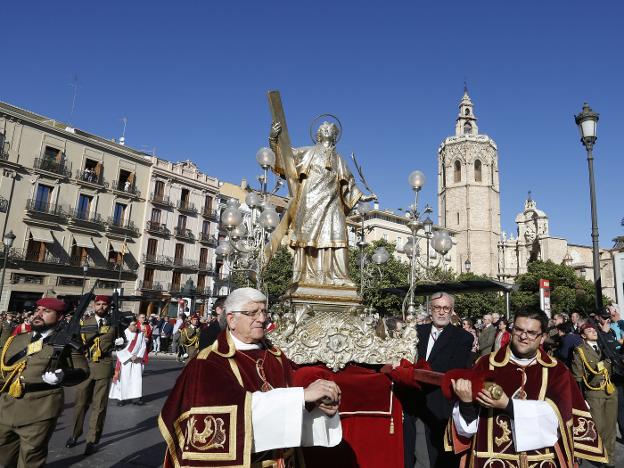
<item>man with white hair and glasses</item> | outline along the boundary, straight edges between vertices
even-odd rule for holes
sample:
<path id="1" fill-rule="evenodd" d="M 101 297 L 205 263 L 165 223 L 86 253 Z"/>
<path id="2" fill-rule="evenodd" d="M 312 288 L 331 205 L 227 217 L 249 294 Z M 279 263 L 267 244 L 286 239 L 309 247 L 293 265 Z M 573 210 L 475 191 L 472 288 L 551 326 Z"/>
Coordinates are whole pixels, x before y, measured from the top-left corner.
<path id="1" fill-rule="evenodd" d="M 405 466 L 413 467 L 430 466 L 450 467 L 458 465 L 458 459 L 453 454 L 445 452 L 443 444 L 445 430 L 453 406 L 443 395 L 440 387 L 423 385 L 422 390 L 414 393 L 413 397 L 404 402 L 404 432 Z M 461 328 L 449 323 L 454 310 L 454 296 L 444 292 L 437 292 L 430 297 L 430 309 L 431 323 L 417 325 L 418 345 L 418 358 L 426 360 L 433 371 L 444 372 L 457 368 L 469 368 L 472 363 L 472 348 L 474 340 L 473 335 Z"/>
<path id="2" fill-rule="evenodd" d="M 341 394 L 340 389 L 334 382 L 318 379 L 307 387 L 290 387 L 294 367 L 280 349 L 273 346 L 264 338 L 267 319 L 266 297 L 258 290 L 251 288 L 240 288 L 230 294 L 224 303 L 227 328 L 221 332 L 212 346 L 201 351 L 195 359 L 191 360 L 180 375 L 161 412 L 159 426 L 167 445 L 164 467 L 187 465 L 199 466 L 295 466 L 297 455 L 293 448 L 312 445 L 332 447 L 341 442 L 342 434 L 338 410 Z"/>

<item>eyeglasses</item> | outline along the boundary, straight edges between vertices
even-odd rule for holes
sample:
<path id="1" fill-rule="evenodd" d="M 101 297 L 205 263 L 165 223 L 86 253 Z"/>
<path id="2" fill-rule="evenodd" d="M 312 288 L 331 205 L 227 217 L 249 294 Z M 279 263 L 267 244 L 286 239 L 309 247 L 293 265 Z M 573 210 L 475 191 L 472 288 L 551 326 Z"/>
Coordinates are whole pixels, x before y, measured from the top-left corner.
<path id="1" fill-rule="evenodd" d="M 437 305 L 431 307 L 432 311 L 437 312 L 443 311 L 447 313 L 454 309 L 453 308 L 452 306 L 437 306 Z"/>
<path id="2" fill-rule="evenodd" d="M 268 311 L 264 309 L 257 309 L 259 310 L 249 311 L 232 311 L 229 313 L 239 313 L 248 317 L 254 320 L 258 319 L 262 313 L 266 318 L 269 318 L 270 316 Z"/>
<path id="3" fill-rule="evenodd" d="M 535 331 L 525 330 L 514 326 L 513 330 L 513 334 L 517 336 L 522 338 L 522 335 L 525 334 L 530 340 L 534 340 L 543 334 L 540 330 L 540 332 Z"/>

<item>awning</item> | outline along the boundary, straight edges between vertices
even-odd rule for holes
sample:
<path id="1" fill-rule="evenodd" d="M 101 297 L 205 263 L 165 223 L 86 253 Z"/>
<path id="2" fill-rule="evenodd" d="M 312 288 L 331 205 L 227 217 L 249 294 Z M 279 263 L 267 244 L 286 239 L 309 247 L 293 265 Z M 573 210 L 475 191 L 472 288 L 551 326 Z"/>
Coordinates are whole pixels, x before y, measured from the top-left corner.
<path id="1" fill-rule="evenodd" d="M 95 247 L 91 238 L 90 237 L 77 235 L 75 233 L 74 238 L 77 247 L 87 248 L 90 249 L 94 249 Z"/>
<path id="2" fill-rule="evenodd" d="M 43 229 L 39 228 L 31 227 L 30 229 L 33 240 L 40 242 L 49 243 L 54 243 L 54 239 L 50 230 Z"/>
<path id="3" fill-rule="evenodd" d="M 110 246 L 112 251 L 120 253 L 121 251 L 122 253 L 123 247 L 123 242 L 121 241 L 114 240 L 110 240 Z"/>

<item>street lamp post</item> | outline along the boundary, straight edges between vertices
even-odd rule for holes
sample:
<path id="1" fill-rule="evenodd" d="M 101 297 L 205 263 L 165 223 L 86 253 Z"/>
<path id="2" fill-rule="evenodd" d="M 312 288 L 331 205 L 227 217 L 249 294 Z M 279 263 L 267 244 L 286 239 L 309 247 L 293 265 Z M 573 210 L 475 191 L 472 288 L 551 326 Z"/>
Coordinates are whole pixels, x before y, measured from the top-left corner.
<path id="1" fill-rule="evenodd" d="M 1 302 L 5 278 L 8 255 L 10 250 L 16 237 L 12 230 L 7 233 L 3 236 L 4 251 L 4 255 L 2 272 L 0 284 L 0 300 Z"/>
<path id="2" fill-rule="evenodd" d="M 575 116 L 575 121 L 579 129 L 581 136 L 581 141 L 586 148 L 589 176 L 592 229 L 591 235 L 592 239 L 593 261 L 593 267 L 595 291 L 595 307 L 597 312 L 601 311 L 603 307 L 600 262 L 599 241 L 595 187 L 593 168 L 593 147 L 597 139 L 596 132 L 597 123 L 599 119 L 599 114 L 592 111 L 588 104 L 584 102 L 582 112 Z"/>

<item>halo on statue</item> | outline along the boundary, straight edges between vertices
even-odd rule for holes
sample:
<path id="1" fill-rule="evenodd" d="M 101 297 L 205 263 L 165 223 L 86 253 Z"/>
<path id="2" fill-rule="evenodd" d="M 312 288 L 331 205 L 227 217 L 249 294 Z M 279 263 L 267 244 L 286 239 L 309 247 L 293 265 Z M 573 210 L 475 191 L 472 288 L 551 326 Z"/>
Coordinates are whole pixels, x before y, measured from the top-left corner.
<path id="1" fill-rule="evenodd" d="M 314 145 L 317 143 L 316 134 L 318 127 L 318 122 L 322 119 L 329 117 L 329 119 L 324 120 L 329 121 L 337 125 L 339 132 L 336 140 L 336 144 L 340 141 L 342 134 L 343 130 L 342 125 L 339 119 L 335 115 L 327 113 L 323 113 L 325 114 L 321 114 L 312 120 L 309 129 L 311 139 Z"/>

